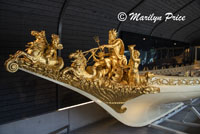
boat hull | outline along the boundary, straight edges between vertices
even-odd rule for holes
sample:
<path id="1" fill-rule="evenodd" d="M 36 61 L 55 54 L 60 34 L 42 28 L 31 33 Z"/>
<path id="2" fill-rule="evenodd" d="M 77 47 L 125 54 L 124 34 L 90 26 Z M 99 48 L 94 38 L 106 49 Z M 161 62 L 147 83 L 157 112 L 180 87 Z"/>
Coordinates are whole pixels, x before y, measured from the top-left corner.
<path id="1" fill-rule="evenodd" d="M 122 108 L 126 106 L 126 111 L 123 113 L 119 113 L 114 110 L 109 106 L 94 96 L 82 90 L 65 83 L 58 81 L 42 75 L 20 68 L 20 70 L 24 71 L 37 76 L 53 82 L 60 85 L 79 93 L 95 102 L 108 112 L 108 113 L 121 122 L 126 125 L 133 127 L 140 127 L 148 125 L 153 122 L 166 115 L 179 107 L 183 105 L 182 101 L 189 100 L 195 98 L 200 97 L 200 85 L 175 85 L 177 86 L 171 85 L 153 85 L 160 88 L 160 93 L 152 94 L 145 94 L 135 98 L 129 100 L 122 105 Z M 173 105 L 169 104 L 172 103 L 177 103 Z M 168 78 L 170 77 L 165 77 Z"/>

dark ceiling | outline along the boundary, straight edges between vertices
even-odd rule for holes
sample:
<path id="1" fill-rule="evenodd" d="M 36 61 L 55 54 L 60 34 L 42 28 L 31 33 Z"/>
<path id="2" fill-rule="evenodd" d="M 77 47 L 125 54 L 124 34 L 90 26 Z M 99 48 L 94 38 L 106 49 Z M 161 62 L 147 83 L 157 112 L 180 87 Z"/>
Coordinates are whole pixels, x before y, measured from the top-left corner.
<path id="1" fill-rule="evenodd" d="M 77 49 L 86 49 L 97 46 L 93 39 L 93 36 L 98 35 L 100 36 L 101 44 L 107 43 L 108 35 L 108 30 L 114 28 L 124 31 L 158 37 L 190 43 L 198 43 L 200 35 L 200 2 L 193 0 L 0 0 L 0 20 L 1 40 L 8 43 L 1 44 L 3 47 L 8 46 L 23 47 L 28 42 L 32 40 L 30 36 L 30 30 L 46 30 L 47 35 L 54 33 L 58 33 L 62 38 L 62 42 L 64 45 L 64 52 L 67 53 L 70 51 Z M 120 22 L 117 18 L 117 14 L 120 12 L 124 12 L 129 13 L 133 12 L 140 13 L 144 15 L 148 15 L 153 13 L 158 16 L 163 16 L 165 13 L 170 12 L 186 16 L 186 20 L 178 22 L 172 21 L 157 21 L 156 23 L 145 21 L 135 22 L 137 21 L 130 21 Z M 15 45 L 18 43 L 24 45 Z M 7 41 L 11 39 L 13 41 Z"/>

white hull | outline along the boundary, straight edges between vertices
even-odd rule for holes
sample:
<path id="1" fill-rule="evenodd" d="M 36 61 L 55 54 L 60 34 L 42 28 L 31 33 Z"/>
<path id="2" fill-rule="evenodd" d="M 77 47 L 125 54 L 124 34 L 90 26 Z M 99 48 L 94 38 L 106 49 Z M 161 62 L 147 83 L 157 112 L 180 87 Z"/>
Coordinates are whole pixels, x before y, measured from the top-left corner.
<path id="1" fill-rule="evenodd" d="M 77 88 L 62 82 L 58 81 L 52 79 L 21 68 L 19 69 L 21 70 L 37 76 L 53 82 L 70 89 L 81 94 L 94 101 L 114 117 L 121 122 L 129 126 L 134 127 L 140 127 L 145 126 L 153 122 L 162 117 L 181 106 L 182 104 L 183 103 L 178 103 L 180 104 L 172 107 L 169 107 L 168 103 L 181 102 L 181 101 L 190 100 L 190 99 L 200 97 L 200 84 L 195 86 L 189 85 L 179 85 L 175 86 L 165 85 L 155 85 L 153 86 L 160 87 L 160 93 L 152 94 L 145 94 L 130 100 L 126 102 L 125 103 L 122 107 L 126 107 L 128 109 L 123 113 L 118 113 L 106 104 L 97 98 L 92 95 Z"/>

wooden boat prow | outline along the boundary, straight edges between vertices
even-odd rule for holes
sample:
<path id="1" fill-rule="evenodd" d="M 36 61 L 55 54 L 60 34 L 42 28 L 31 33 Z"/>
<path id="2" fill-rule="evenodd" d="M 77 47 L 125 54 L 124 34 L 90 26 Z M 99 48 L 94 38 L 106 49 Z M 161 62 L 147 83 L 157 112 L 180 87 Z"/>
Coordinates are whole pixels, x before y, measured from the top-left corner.
<path id="1" fill-rule="evenodd" d="M 15 72 L 19 69 L 26 72 L 63 86 L 76 92 L 94 101 L 114 117 L 118 120 L 126 125 L 133 127 L 138 127 L 145 126 L 168 114 L 182 105 L 181 101 L 189 100 L 195 98 L 200 97 L 200 77 L 189 77 L 167 76 L 155 75 L 150 72 L 142 72 L 145 74 L 140 74 L 138 68 L 140 61 L 139 57 L 140 53 L 134 49 L 135 45 L 130 45 L 129 50 L 132 55 L 127 65 L 127 58 L 122 54 L 123 47 L 123 43 L 121 39 L 114 38 L 119 44 L 118 49 L 113 49 L 110 53 L 106 53 L 102 50 L 107 47 L 110 49 L 116 45 L 108 44 L 97 47 L 84 52 L 78 50 L 70 55 L 69 57 L 74 59 L 70 67 L 64 67 L 64 63 L 62 58 L 56 55 L 57 53 L 57 49 L 62 49 L 62 44 L 59 44 L 59 36 L 52 34 L 52 44 L 47 43 L 44 31 L 39 32 L 35 31 L 32 31 L 32 35 L 36 36 L 36 41 L 29 43 L 30 45 L 26 50 L 26 52 L 22 51 L 17 51 L 14 55 L 10 55 L 10 57 L 5 63 L 6 69 L 10 72 Z M 88 67 L 87 63 L 93 56 L 94 64 Z M 109 31 L 110 36 L 116 37 L 116 31 L 114 30 Z M 168 70 L 158 70 L 156 71 L 165 74 Z M 85 55 L 91 53 L 90 57 L 87 59 Z M 181 68 L 172 68 L 171 71 L 178 70 Z M 182 67 L 182 69 L 189 69 L 189 67 Z M 174 105 L 170 105 L 170 103 L 177 103 Z M 98 50 L 98 54 L 94 54 L 97 52 Z"/>

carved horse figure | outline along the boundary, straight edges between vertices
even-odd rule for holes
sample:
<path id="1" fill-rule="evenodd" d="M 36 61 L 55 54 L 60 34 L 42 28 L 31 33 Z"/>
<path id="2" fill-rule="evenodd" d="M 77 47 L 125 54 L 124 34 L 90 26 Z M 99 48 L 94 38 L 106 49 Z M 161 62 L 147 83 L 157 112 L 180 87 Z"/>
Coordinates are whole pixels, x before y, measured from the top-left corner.
<path id="1" fill-rule="evenodd" d="M 87 61 L 87 60 L 84 55 L 82 51 L 78 50 L 76 52 L 69 55 L 70 60 L 71 59 L 73 58 L 74 60 L 72 62 L 71 67 L 66 67 L 62 72 L 62 77 L 65 77 L 66 73 L 68 73 L 70 70 L 75 76 L 80 77 L 88 78 L 90 79 L 95 77 L 96 75 L 96 69 L 94 68 L 92 69 L 93 73 L 94 74 L 91 74 L 86 71 Z"/>

